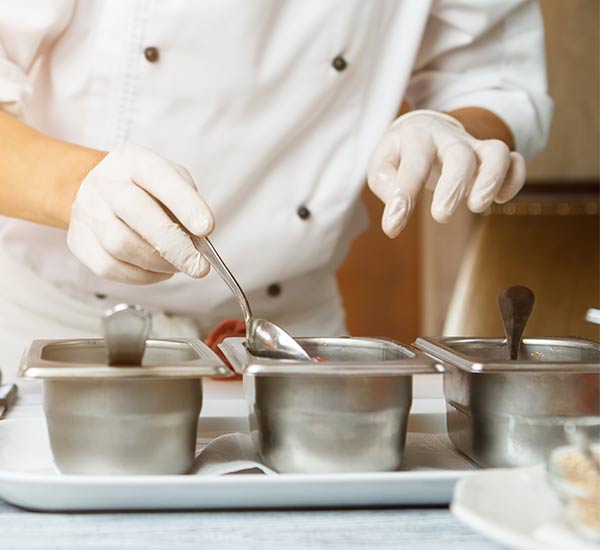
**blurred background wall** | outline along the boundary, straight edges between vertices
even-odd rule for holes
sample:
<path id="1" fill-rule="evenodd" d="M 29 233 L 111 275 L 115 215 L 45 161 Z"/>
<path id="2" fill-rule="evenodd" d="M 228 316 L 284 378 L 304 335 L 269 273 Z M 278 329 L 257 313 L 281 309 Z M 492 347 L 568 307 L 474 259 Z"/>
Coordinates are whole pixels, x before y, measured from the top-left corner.
<path id="1" fill-rule="evenodd" d="M 382 234 L 379 224 L 383 206 L 366 190 L 363 197 L 371 217 L 371 227 L 356 242 L 338 276 L 347 310 L 347 321 L 351 334 L 387 336 L 409 344 L 418 335 L 458 334 L 499 335 L 502 331 L 495 305 L 496 295 L 504 285 L 525 283 L 536 292 L 537 304 L 527 332 L 542 335 L 578 335 L 599 339 L 600 332 L 582 319 L 587 307 L 600 307 L 600 229 L 598 214 L 598 183 L 600 179 L 600 2 L 596 0 L 541 0 L 546 36 L 549 89 L 555 103 L 555 113 L 547 149 L 528 164 L 528 182 L 517 200 L 504 207 L 496 207 L 486 216 L 474 216 L 463 208 L 448 225 L 437 225 L 429 215 L 430 193 L 423 193 L 419 210 L 399 238 L 391 242 Z"/>
<path id="2" fill-rule="evenodd" d="M 600 2 L 596 0 L 541 0 L 540 4 L 544 18 L 548 72 L 550 94 L 556 103 L 552 129 L 546 150 L 528 163 L 528 170 L 530 182 L 550 180 L 598 180 L 600 176 L 600 140 L 600 91 L 599 60 L 600 44 L 599 34 L 600 24 Z"/>

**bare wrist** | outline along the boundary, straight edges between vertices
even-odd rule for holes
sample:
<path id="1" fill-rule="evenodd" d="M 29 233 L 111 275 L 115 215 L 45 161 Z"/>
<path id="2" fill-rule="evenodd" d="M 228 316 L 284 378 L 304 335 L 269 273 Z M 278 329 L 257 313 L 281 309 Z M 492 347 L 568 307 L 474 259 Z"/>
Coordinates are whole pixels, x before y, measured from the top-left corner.
<path id="1" fill-rule="evenodd" d="M 486 109 L 478 107 L 466 107 L 447 112 L 464 126 L 466 131 L 474 137 L 481 140 L 492 139 L 497 139 L 503 141 L 513 151 L 515 147 L 514 137 L 511 130 L 501 118 Z"/>
<path id="2" fill-rule="evenodd" d="M 48 220 L 47 224 L 62 228 L 67 228 L 70 222 L 72 206 L 82 182 L 90 171 L 106 156 L 108 152 L 67 144 L 67 148 L 61 156 L 52 178 L 53 182 L 49 189 L 45 206 L 45 214 Z"/>

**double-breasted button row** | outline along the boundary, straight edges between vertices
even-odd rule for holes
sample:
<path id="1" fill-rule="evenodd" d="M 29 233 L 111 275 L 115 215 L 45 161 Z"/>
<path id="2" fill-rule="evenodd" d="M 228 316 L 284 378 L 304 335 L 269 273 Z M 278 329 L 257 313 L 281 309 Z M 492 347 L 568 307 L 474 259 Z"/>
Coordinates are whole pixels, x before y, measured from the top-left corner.
<path id="1" fill-rule="evenodd" d="M 144 55 L 147 61 L 153 63 L 158 62 L 160 55 L 159 49 L 153 46 L 149 46 L 144 49 Z M 336 71 L 341 72 L 347 68 L 348 64 L 347 60 L 341 55 L 337 55 L 332 61 L 332 66 Z"/>
<path id="2" fill-rule="evenodd" d="M 158 62 L 160 55 L 158 48 L 151 46 L 144 48 L 144 56 L 148 62 L 153 63 Z M 339 72 L 345 70 L 347 66 L 347 62 L 340 54 L 333 59 L 332 64 L 333 68 Z M 276 297 L 280 295 L 282 291 L 281 285 L 278 283 L 272 283 L 267 288 L 267 294 L 272 297 Z M 305 220 L 309 219 L 311 216 L 311 212 L 306 205 L 300 205 L 297 209 L 297 214 L 300 219 Z M 106 297 L 98 293 L 96 296 L 99 300 Z"/>

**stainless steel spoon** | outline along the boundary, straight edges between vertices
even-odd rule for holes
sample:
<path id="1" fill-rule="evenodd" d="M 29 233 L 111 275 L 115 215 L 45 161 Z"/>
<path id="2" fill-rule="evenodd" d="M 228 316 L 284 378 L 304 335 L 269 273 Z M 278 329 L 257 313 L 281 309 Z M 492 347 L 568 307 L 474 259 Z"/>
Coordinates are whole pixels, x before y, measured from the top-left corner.
<path id="1" fill-rule="evenodd" d="M 523 333 L 527 322 L 533 309 L 535 301 L 535 295 L 530 289 L 524 286 L 513 286 L 503 290 L 498 297 L 498 305 L 501 315 L 511 360 L 517 360 L 521 344 Z"/>
<path id="2" fill-rule="evenodd" d="M 246 326 L 246 339 L 247 348 L 253 355 L 281 359 L 290 359 L 303 361 L 312 360 L 306 351 L 282 328 L 270 321 L 253 317 L 249 303 L 241 287 L 208 238 L 195 236 L 190 234 L 193 243 L 196 248 L 207 260 L 228 286 L 239 301 L 243 314 Z"/>
<path id="3" fill-rule="evenodd" d="M 150 319 L 142 307 L 135 305 L 119 304 L 106 312 L 102 319 L 102 324 L 108 357 L 108 365 L 113 366 L 133 366 L 141 364 L 150 328 Z"/>

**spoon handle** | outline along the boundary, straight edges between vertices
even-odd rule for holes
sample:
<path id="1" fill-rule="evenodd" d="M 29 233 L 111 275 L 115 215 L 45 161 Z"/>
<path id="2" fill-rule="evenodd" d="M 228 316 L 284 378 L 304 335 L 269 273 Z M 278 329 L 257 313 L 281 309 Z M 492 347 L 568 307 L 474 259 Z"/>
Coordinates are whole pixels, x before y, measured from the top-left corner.
<path id="1" fill-rule="evenodd" d="M 106 312 L 102 319 L 102 325 L 108 357 L 108 364 L 112 366 L 135 366 L 141 364 L 150 328 L 150 319 L 141 307 L 124 304 L 119 304 Z"/>
<path id="2" fill-rule="evenodd" d="M 247 330 L 250 325 L 252 314 L 248 300 L 239 284 L 214 247 L 208 238 L 204 237 L 200 237 L 190 234 L 193 243 L 197 250 L 204 256 L 237 298 L 242 309 Z"/>
<path id="3" fill-rule="evenodd" d="M 514 286 L 505 289 L 501 292 L 498 298 L 498 306 L 501 314 L 503 326 L 505 332 L 511 360 L 517 360 L 522 338 L 525 327 L 533 308 L 535 301 L 535 295 L 530 289 L 524 286 Z"/>

